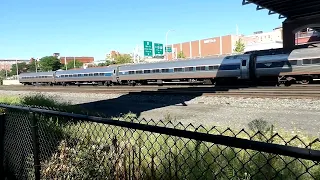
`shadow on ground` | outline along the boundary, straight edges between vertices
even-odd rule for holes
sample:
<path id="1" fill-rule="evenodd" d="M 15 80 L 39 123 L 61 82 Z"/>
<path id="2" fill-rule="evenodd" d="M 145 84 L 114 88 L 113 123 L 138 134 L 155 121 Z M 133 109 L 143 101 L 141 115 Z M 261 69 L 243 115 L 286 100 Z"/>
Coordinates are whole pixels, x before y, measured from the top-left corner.
<path id="1" fill-rule="evenodd" d="M 156 91 L 148 91 L 134 92 L 123 95 L 117 98 L 97 101 L 80 104 L 76 105 L 84 108 L 87 112 L 93 112 L 102 113 L 108 117 L 117 117 L 121 116 L 130 112 L 135 114 L 139 117 L 141 114 L 143 112 L 155 109 L 174 105 L 183 106 L 187 106 L 186 102 L 201 96 L 205 93 L 215 93 L 225 91 L 247 88 L 253 87 L 255 86 L 249 86 L 223 87 L 185 87 L 160 89 Z"/>

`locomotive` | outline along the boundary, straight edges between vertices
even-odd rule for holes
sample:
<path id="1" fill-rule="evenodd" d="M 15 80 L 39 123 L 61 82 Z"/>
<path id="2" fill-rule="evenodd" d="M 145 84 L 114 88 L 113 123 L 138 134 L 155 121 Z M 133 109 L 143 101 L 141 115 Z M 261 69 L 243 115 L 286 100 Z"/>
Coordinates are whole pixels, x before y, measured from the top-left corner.
<path id="1" fill-rule="evenodd" d="M 140 85 L 154 83 L 161 85 L 168 82 L 207 83 L 212 84 L 220 82 L 227 82 L 232 83 L 236 81 L 245 82 L 274 82 L 278 85 L 282 83 L 288 86 L 294 83 L 308 84 L 314 80 L 320 80 L 320 47 L 313 48 L 302 48 L 287 52 L 280 52 L 271 50 L 267 51 L 253 52 L 247 52 L 242 54 L 226 56 L 201 58 L 197 59 L 179 60 L 166 61 L 143 64 L 114 65 L 106 67 L 102 67 L 72 70 L 31 73 L 23 73 L 19 75 L 19 82 L 25 85 L 45 84 L 48 85 L 61 85 L 66 86 L 71 85 L 92 84 L 109 86 L 116 85 Z"/>

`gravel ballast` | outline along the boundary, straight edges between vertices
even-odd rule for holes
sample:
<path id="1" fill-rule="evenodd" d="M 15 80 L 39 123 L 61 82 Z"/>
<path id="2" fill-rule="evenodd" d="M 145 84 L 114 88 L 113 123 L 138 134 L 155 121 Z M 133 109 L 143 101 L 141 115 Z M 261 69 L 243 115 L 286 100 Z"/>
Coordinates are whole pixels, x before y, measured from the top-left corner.
<path id="1" fill-rule="evenodd" d="M 248 123 L 256 119 L 262 119 L 275 125 L 276 128 L 281 128 L 295 134 L 298 133 L 311 134 L 319 137 L 320 133 L 320 100 L 306 99 L 251 98 L 235 97 L 201 96 L 197 97 L 187 96 L 159 95 L 132 95 L 110 94 L 64 93 L 46 92 L 42 94 L 53 96 L 60 101 L 67 101 L 73 104 L 77 104 L 82 106 L 89 110 L 90 109 L 96 110 L 112 116 L 128 113 L 130 111 L 137 114 L 141 118 L 157 120 L 162 119 L 168 114 L 176 121 L 186 124 L 217 126 L 228 127 L 236 129 L 248 128 Z M 0 96 L 21 96 L 35 94 L 35 92 L 21 91 L 8 91 L 0 90 Z"/>

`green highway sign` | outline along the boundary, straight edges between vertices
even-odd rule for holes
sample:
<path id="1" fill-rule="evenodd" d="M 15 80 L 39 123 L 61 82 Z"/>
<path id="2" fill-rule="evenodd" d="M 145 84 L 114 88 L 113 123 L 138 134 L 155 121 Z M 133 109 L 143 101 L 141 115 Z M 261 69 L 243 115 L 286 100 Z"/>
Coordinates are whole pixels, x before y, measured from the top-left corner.
<path id="1" fill-rule="evenodd" d="M 163 44 L 158 43 L 154 43 L 154 46 L 155 56 L 162 55 L 163 55 Z"/>
<path id="2" fill-rule="evenodd" d="M 169 46 L 165 48 L 165 52 L 171 53 L 172 51 L 172 47 L 169 47 Z"/>
<path id="3" fill-rule="evenodd" d="M 153 45 L 152 47 L 152 42 L 150 41 L 144 41 L 144 56 L 151 56 L 152 58 L 153 54 L 153 47 L 152 49 Z"/>

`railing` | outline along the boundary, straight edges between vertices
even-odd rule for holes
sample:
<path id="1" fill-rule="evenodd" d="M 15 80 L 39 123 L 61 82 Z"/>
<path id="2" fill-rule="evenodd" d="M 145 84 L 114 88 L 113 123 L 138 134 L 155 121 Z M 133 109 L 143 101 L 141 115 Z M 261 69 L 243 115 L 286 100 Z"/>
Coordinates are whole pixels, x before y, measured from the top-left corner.
<path id="1" fill-rule="evenodd" d="M 0 160 L 4 165 L 0 172 L 10 178 L 25 179 L 260 179 L 320 179 L 320 140 L 316 139 L 306 143 L 306 139 L 301 139 L 297 136 L 288 139 L 273 132 L 272 126 L 268 127 L 264 122 L 255 121 L 251 126 L 251 131 L 242 130 L 238 132 L 227 129 L 223 130 L 217 127 L 210 128 L 202 126 L 184 125 L 180 123 L 176 124 L 172 123 L 170 117 L 158 122 L 142 120 L 136 118 L 124 117 L 118 120 L 63 112 L 47 109 L 41 109 L 0 104 L 0 112 L 4 113 L 0 117 Z M 256 131 L 255 127 L 261 130 Z"/>

